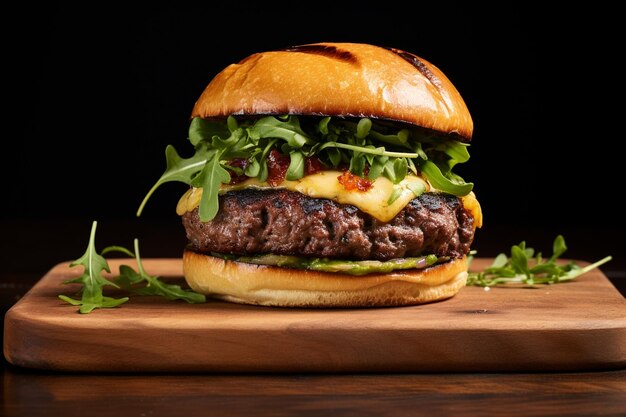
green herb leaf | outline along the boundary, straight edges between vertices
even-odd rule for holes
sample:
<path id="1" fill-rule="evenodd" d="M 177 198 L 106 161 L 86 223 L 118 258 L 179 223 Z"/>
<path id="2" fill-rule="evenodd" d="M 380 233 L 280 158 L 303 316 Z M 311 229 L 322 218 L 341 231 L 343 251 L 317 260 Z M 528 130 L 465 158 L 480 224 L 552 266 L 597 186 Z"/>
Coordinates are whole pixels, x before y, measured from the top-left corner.
<path id="1" fill-rule="evenodd" d="M 285 140 L 290 147 L 295 148 L 300 148 L 304 145 L 313 142 L 307 136 L 305 132 L 301 130 L 298 118 L 294 116 L 289 116 L 286 121 L 280 120 L 272 116 L 268 116 L 258 120 L 249 130 L 249 135 L 253 138 L 259 139 L 262 138 L 279 138 Z"/>
<path id="2" fill-rule="evenodd" d="M 507 265 L 508 261 L 508 257 L 503 253 L 499 253 L 501 254 L 497 255 L 492 264 L 489 268 L 492 269 L 504 268 Z"/>
<path id="3" fill-rule="evenodd" d="M 324 117 L 301 117 L 289 115 L 285 116 L 269 116 L 258 119 L 229 116 L 226 120 L 205 120 L 197 117 L 191 121 L 189 139 L 197 152 L 192 158 L 182 159 L 171 146 L 166 151 L 167 168 L 165 172 L 144 198 L 137 212 L 139 216 L 149 198 L 161 184 L 171 181 L 178 181 L 195 186 L 210 186 L 209 192 L 204 194 L 199 208 L 204 220 L 210 220 L 219 207 L 216 192 L 228 172 L 218 166 L 263 181 L 267 179 L 269 171 L 267 160 L 270 151 L 274 149 L 290 157 L 289 178 L 300 178 L 300 162 L 309 157 L 317 157 L 325 166 L 339 168 L 346 163 L 353 174 L 363 177 L 369 168 L 367 177 L 372 180 L 382 176 L 397 184 L 410 172 L 419 176 L 418 167 L 436 189 L 459 196 L 468 194 L 474 186 L 452 172 L 453 167 L 469 158 L 466 145 L 451 139 L 436 137 L 420 129 L 412 128 L 403 128 L 391 122 L 367 118 L 351 119 Z M 227 168 L 228 162 L 234 159 L 247 159 L 249 163 L 245 169 Z M 219 155 L 219 164 L 210 157 L 215 154 Z M 210 179 L 213 174 L 222 177 Z"/>
<path id="4" fill-rule="evenodd" d="M 79 306 L 79 312 L 85 314 L 92 312 L 95 308 L 109 308 L 116 307 L 127 301 L 129 297 L 115 298 L 103 296 L 103 287 L 108 285 L 130 291 L 137 294 L 154 295 L 162 296 L 170 300 L 181 299 L 191 303 L 198 303 L 205 302 L 206 297 L 191 290 L 182 289 L 179 285 L 172 285 L 161 282 L 158 277 L 148 275 L 144 270 L 139 253 L 138 240 L 135 238 L 135 253 L 121 246 L 110 246 L 104 249 L 101 254 L 97 253 L 95 247 L 95 237 L 97 222 L 93 221 L 88 247 L 84 255 L 69 265 L 73 267 L 83 265 L 84 270 L 82 276 L 63 282 L 67 284 L 72 283 L 83 284 L 79 293 L 82 298 L 76 299 L 63 295 L 57 296 L 62 300 L 72 305 Z M 120 275 L 113 281 L 107 279 L 102 275 L 103 271 L 110 272 L 108 264 L 102 254 L 112 252 L 120 252 L 135 258 L 138 266 L 139 272 L 127 265 L 120 265 Z M 145 283 L 145 287 L 140 285 Z"/>
<path id="5" fill-rule="evenodd" d="M 426 153 L 423 149 L 422 145 L 420 142 L 416 142 L 414 146 L 414 149 L 417 154 L 418 154 L 419 158 L 424 159 L 422 160 L 427 160 L 429 159 Z"/>
<path id="6" fill-rule="evenodd" d="M 327 135 L 329 132 L 328 125 L 331 119 L 331 117 L 325 117 L 321 119 L 318 124 L 318 128 L 319 132 L 323 135 Z"/>
<path id="7" fill-rule="evenodd" d="M 395 171 L 393 168 L 393 159 L 389 158 L 391 159 L 388 159 L 383 168 L 383 175 L 395 184 L 397 183 L 396 178 Z"/>
<path id="8" fill-rule="evenodd" d="M 211 151 L 207 162 L 201 172 L 192 180 L 191 185 L 195 187 L 201 187 L 203 191 L 202 194 L 199 207 L 199 214 L 201 222 L 207 222 L 213 219 L 217 213 L 219 206 L 218 196 L 221 183 L 226 184 L 230 182 L 230 175 L 227 170 L 222 167 L 219 160 L 220 154 L 216 151 Z"/>
<path id="9" fill-rule="evenodd" d="M 168 145 L 165 152 L 166 156 L 166 170 L 152 188 L 148 192 L 144 198 L 137 212 L 137 216 L 140 216 L 147 202 L 156 189 L 161 185 L 168 182 L 175 181 L 182 182 L 186 184 L 190 184 L 195 175 L 203 169 L 208 159 L 207 153 L 199 150 L 190 158 L 185 159 L 180 157 L 172 145 Z"/>
<path id="10" fill-rule="evenodd" d="M 426 191 L 426 189 L 425 184 L 420 181 L 415 181 L 417 182 L 410 182 L 407 184 L 407 188 L 411 190 L 415 196 L 416 197 L 418 197 Z"/>
<path id="11" fill-rule="evenodd" d="M 456 183 L 445 177 L 437 165 L 430 161 L 420 161 L 420 169 L 425 175 L 430 183 L 436 188 L 440 190 L 456 196 L 464 196 L 470 193 L 473 187 L 473 183 Z"/>
<path id="12" fill-rule="evenodd" d="M 373 180 L 377 178 L 382 174 L 386 164 L 389 160 L 389 157 L 385 156 L 375 156 L 371 165 L 370 170 L 368 174 L 368 179 Z"/>
<path id="13" fill-rule="evenodd" d="M 230 137 L 230 132 L 223 122 L 219 121 L 207 120 L 198 117 L 192 119 L 189 130 L 189 140 L 194 146 L 198 145 L 202 141 L 209 141 L 213 136 L 222 137 Z"/>
<path id="14" fill-rule="evenodd" d="M 133 268 L 128 265 L 121 265 L 119 268 L 119 276 L 115 280 L 116 284 L 117 284 L 122 288 L 128 291 L 131 291 L 133 286 L 143 281 L 144 279 L 141 274 L 137 273 Z"/>
<path id="15" fill-rule="evenodd" d="M 285 179 L 290 180 L 296 180 L 302 178 L 304 175 L 304 157 L 302 152 L 294 151 L 290 151 L 290 164 L 286 173 Z"/>
<path id="16" fill-rule="evenodd" d="M 118 252 L 123 253 L 131 257 L 135 256 L 131 251 L 124 247 L 118 246 L 109 246 L 105 248 L 104 248 L 100 254 L 105 255 L 111 252 Z"/>
<path id="17" fill-rule="evenodd" d="M 562 235 L 558 235 L 555 240 L 553 244 L 553 254 L 550 259 L 550 261 L 554 261 L 555 260 L 563 254 L 567 249 L 564 238 Z"/>
<path id="18" fill-rule="evenodd" d="M 470 157 L 469 153 L 467 149 L 468 145 L 460 142 L 454 141 L 447 141 L 442 143 L 435 148 L 442 151 L 448 155 L 457 163 L 463 163 L 468 161 Z"/>
<path id="19" fill-rule="evenodd" d="M 370 132 L 371 137 L 379 142 L 383 142 L 388 144 L 395 145 L 409 149 L 411 149 L 408 143 L 409 137 L 409 131 L 406 129 L 401 129 L 398 133 L 394 135 L 382 134 L 374 130 Z"/>
<path id="20" fill-rule="evenodd" d="M 258 176 L 258 180 L 264 183 L 267 179 L 269 174 L 269 170 L 267 162 L 264 158 L 261 162 L 260 165 L 260 170 Z"/>
<path id="21" fill-rule="evenodd" d="M 558 258 L 566 251 L 564 236 L 558 235 L 553 244 L 553 254 L 549 259 L 545 260 L 539 255 L 533 259 L 534 249 L 526 246 L 525 241 L 512 247 L 510 257 L 503 253 L 497 256 L 491 266 L 480 272 L 470 272 L 468 276 L 467 285 L 487 287 L 510 284 L 524 285 L 553 284 L 571 280 L 604 264 L 612 259 L 610 255 L 597 262 L 582 268 L 572 262 L 565 264 L 557 262 Z"/>
<path id="22" fill-rule="evenodd" d="M 372 125 L 371 119 L 367 118 L 361 118 L 358 123 L 357 126 L 356 130 L 356 134 L 355 136 L 360 139 L 364 139 L 369 133 L 371 129 Z"/>
<path id="23" fill-rule="evenodd" d="M 227 117 L 227 127 L 230 132 L 233 132 L 239 129 L 238 124 L 236 118 L 231 115 Z"/>
<path id="24" fill-rule="evenodd" d="M 248 153 L 243 149 L 247 146 L 253 146 L 247 143 L 247 135 L 245 129 L 238 129 L 225 136 L 213 136 L 210 141 L 211 148 L 220 150 L 230 158 L 242 158 L 246 157 Z"/>
<path id="25" fill-rule="evenodd" d="M 331 163 L 334 168 L 337 168 L 341 162 L 342 158 L 339 149 L 335 148 L 328 148 L 327 150 L 327 154 Z"/>
<path id="26" fill-rule="evenodd" d="M 141 260 L 137 238 L 134 241 L 135 257 L 139 271 L 137 272 L 129 266 L 125 265 L 120 266 L 120 274 L 116 281 L 122 288 L 140 295 L 152 295 L 165 297 L 169 300 L 183 300 L 189 303 L 204 303 L 206 299 L 205 295 L 197 293 L 191 290 L 182 289 L 179 285 L 167 284 L 159 280 L 158 276 L 152 276 L 146 273 Z M 145 282 L 145 286 L 139 288 L 137 285 Z"/>
<path id="27" fill-rule="evenodd" d="M 79 313 L 86 314 L 97 308 L 110 308 L 115 307 L 127 301 L 129 297 L 125 297 L 117 299 L 103 296 L 103 287 L 109 285 L 117 288 L 117 285 L 107 279 L 102 275 L 103 271 L 110 272 L 110 269 L 104 257 L 96 252 L 95 245 L 95 239 L 97 224 L 96 220 L 92 224 L 90 236 L 87 249 L 84 255 L 70 264 L 71 267 L 79 266 L 83 266 L 83 273 L 80 277 L 63 282 L 66 284 L 73 283 L 78 283 L 83 285 L 81 292 L 81 299 L 77 300 L 64 295 L 59 295 L 60 299 L 73 305 L 80 306 Z"/>
<path id="28" fill-rule="evenodd" d="M 362 177 L 364 176 L 365 165 L 366 161 L 365 157 L 359 152 L 355 152 L 352 157 L 350 161 L 349 171 L 355 175 Z"/>
<path id="29" fill-rule="evenodd" d="M 528 258 L 524 250 L 519 246 L 513 246 L 511 249 L 511 265 L 517 274 L 522 274 L 526 275 L 528 279 L 532 280 L 528 265 Z"/>
<path id="30" fill-rule="evenodd" d="M 395 184 L 397 184 L 402 181 L 405 177 L 407 173 L 407 166 L 406 159 L 400 158 L 389 158 L 385 164 L 383 170 L 384 176 Z"/>
<path id="31" fill-rule="evenodd" d="M 395 178 L 394 183 L 396 184 L 402 181 L 406 177 L 408 170 L 408 164 L 406 158 L 395 158 L 393 161 L 393 169 Z"/>
<path id="32" fill-rule="evenodd" d="M 386 151 L 384 147 L 372 148 L 368 148 L 361 146 L 352 145 L 343 143 L 335 142 L 327 142 L 320 146 L 319 151 L 330 147 L 334 147 L 358 152 L 371 154 L 376 155 L 384 155 L 389 157 L 410 158 L 416 158 L 418 155 L 415 153 L 400 152 L 396 152 Z"/>
<path id="33" fill-rule="evenodd" d="M 260 172 L 261 168 L 261 166 L 259 162 L 258 162 L 256 158 L 252 158 L 248 160 L 248 163 L 244 171 L 245 175 L 252 178 L 257 177 Z"/>
<path id="34" fill-rule="evenodd" d="M 392 192 L 390 196 L 387 201 L 387 205 L 389 206 L 393 204 L 400 196 L 402 193 L 402 188 L 398 187 L 394 187 Z"/>

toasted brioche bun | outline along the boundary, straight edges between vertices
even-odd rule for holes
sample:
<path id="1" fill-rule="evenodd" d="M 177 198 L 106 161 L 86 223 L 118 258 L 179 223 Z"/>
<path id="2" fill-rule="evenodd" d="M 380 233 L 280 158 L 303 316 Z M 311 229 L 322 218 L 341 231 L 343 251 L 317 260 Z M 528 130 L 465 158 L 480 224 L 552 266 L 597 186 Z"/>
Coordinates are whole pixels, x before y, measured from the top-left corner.
<path id="1" fill-rule="evenodd" d="M 395 49 L 355 43 L 319 43 L 253 54 L 236 64 L 230 65 L 212 79 L 194 106 L 191 116 L 212 119 L 224 118 L 233 115 L 254 116 L 286 114 L 308 116 L 365 117 L 393 121 L 421 127 L 463 141 L 470 141 L 473 133 L 473 123 L 466 105 L 454 86 L 438 68 L 413 54 Z M 292 307 L 362 307 L 411 305 L 451 298 L 464 286 L 467 278 L 466 258 L 457 259 L 422 270 L 408 270 L 359 276 L 241 263 L 186 250 L 183 257 L 184 276 L 192 289 L 212 297 L 232 302 L 257 305 Z"/>
<path id="2" fill-rule="evenodd" d="M 193 290 L 211 297 L 237 303 L 270 306 L 293 307 L 375 307 L 413 305 L 436 301 L 452 297 L 465 285 L 467 277 L 467 263 L 465 258 L 457 259 L 422 270 L 409 270 L 360 276 L 312 271 L 242 263 L 185 250 L 183 257 L 183 271 L 187 282 Z"/>
<path id="3" fill-rule="evenodd" d="M 364 44 L 346 43 L 320 43 L 293 47 L 284 50 L 256 53 L 235 64 L 231 64 L 213 78 L 196 103 L 191 117 L 222 118 L 232 115 L 257 115 L 280 114 L 337 116 L 344 117 L 368 117 L 403 122 L 440 132 L 468 142 L 473 134 L 473 123 L 469 112 L 460 94 L 444 74 L 431 63 L 408 52 Z"/>

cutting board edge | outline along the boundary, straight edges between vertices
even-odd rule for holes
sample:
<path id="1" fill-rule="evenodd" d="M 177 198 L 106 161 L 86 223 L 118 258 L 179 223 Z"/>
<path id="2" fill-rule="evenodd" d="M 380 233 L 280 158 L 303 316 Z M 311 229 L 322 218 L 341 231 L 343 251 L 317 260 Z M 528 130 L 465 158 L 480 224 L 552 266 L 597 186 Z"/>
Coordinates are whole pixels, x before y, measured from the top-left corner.
<path id="1" fill-rule="evenodd" d="M 226 372 L 230 373 L 263 372 L 436 372 L 489 372 L 605 370 L 626 368 L 626 327 L 591 329 L 582 338 L 579 329 L 568 329 L 550 332 L 550 337 L 538 337 L 546 331 L 542 329 L 528 329 L 515 333 L 498 330 L 484 330 L 479 342 L 472 330 L 455 333 L 456 345 L 472 351 L 472 358 L 463 359 L 462 352 L 446 339 L 445 330 L 406 334 L 403 330 L 387 331 L 379 339 L 396 336 L 406 344 L 391 348 L 385 359 L 371 355 L 356 357 L 351 353 L 354 342 L 369 336 L 366 329 L 344 337 L 346 349 L 337 349 L 331 359 L 315 355 L 311 358 L 295 357 L 286 358 L 279 364 L 271 356 L 243 350 L 242 359 L 216 360 L 210 352 L 205 358 L 200 354 L 178 355 L 168 361 L 155 360 L 159 352 L 148 352 L 144 359 L 132 360 L 119 359 L 120 346 L 132 345 L 133 337 L 118 342 L 118 346 L 109 346 L 99 352 L 98 357 L 112 358 L 106 362 L 95 360 L 88 352 L 63 350 L 54 337 L 40 337 L 41 334 L 57 335 L 64 332 L 50 331 L 43 333 L 37 331 L 40 326 L 24 325 L 25 318 L 18 312 L 9 311 L 5 317 L 4 354 L 9 363 L 24 368 L 79 372 L 95 371 L 100 372 Z M 183 346 L 197 345 L 199 352 L 205 344 L 218 351 L 228 348 L 230 342 L 223 342 L 226 329 L 204 337 L 189 331 L 179 333 L 179 344 Z M 447 348 L 443 359 L 424 361 L 406 354 L 407 347 L 416 346 L 416 351 L 425 350 L 431 352 Z M 507 356 L 507 350 L 501 346 L 522 346 L 528 344 L 527 350 L 533 354 L 523 360 Z M 276 329 L 274 338 L 271 334 L 265 336 L 279 341 L 283 338 L 306 340 L 308 336 L 305 329 L 286 335 L 284 329 Z M 561 344 L 577 346 L 579 354 L 570 352 L 564 355 L 555 355 L 554 347 Z M 336 328 L 323 336 L 328 343 L 338 337 Z M 500 348 L 494 350 L 481 340 L 494 340 Z M 598 340 L 611 340 L 609 351 L 604 344 L 598 345 Z M 262 336 L 264 330 L 252 331 L 250 338 Z M 30 350 L 18 349 L 29 340 Z M 541 347 L 529 341 L 542 340 Z M 74 329 L 78 337 L 84 336 L 79 329 Z M 598 352 L 592 357 L 582 352 Z M 423 339 L 432 341 L 421 345 Z M 38 323 L 45 327 L 48 323 Z M 493 352 L 505 352 L 499 355 Z"/>
<path id="2" fill-rule="evenodd" d="M 6 340 L 28 339 L 29 335 L 19 335 L 20 328 L 29 328 L 29 325 L 23 326 L 25 320 L 31 319 L 22 312 L 22 303 L 27 297 L 28 293 L 7 312 L 5 319 L 5 334 L 3 352 L 8 361 L 14 365 L 28 368 L 80 372 L 127 372 L 131 371 L 142 372 L 225 372 L 234 373 L 257 372 L 386 372 L 485 372 L 550 371 L 575 371 L 609 369 L 621 369 L 626 367 L 626 326 L 621 323 L 616 327 L 583 330 L 593 332 L 591 339 L 606 332 L 613 332 L 610 339 L 615 342 L 610 344 L 612 351 L 595 356 L 593 360 L 582 363 L 577 358 L 555 361 L 553 352 L 540 360 L 512 363 L 491 363 L 486 360 L 460 361 L 452 359 L 447 363 L 433 366 L 423 363 L 406 360 L 401 363 L 382 363 L 374 357 L 370 357 L 368 361 L 350 361 L 347 356 L 341 364 L 334 360 L 305 365 L 300 364 L 296 361 L 287 361 L 280 365 L 269 363 L 262 367 L 252 364 L 233 361 L 221 363 L 205 362 L 199 367 L 200 359 L 194 362 L 184 361 L 165 363 L 103 363 L 91 362 L 89 357 L 80 358 L 73 362 L 63 361 L 63 352 L 56 352 L 59 356 L 53 358 L 35 349 L 25 353 L 18 348 L 19 344 L 9 345 Z M 59 263 L 48 272 L 29 292 L 36 292 L 48 275 L 70 271 L 67 264 Z M 568 329 L 561 336 L 574 337 L 581 329 Z M 170 270 L 177 270 L 178 258 L 163 261 L 176 264 Z M 51 340 L 40 340 L 36 345 L 43 346 L 49 344 Z M 538 332 L 546 330 L 539 328 L 533 330 Z M 391 332 L 400 332 L 400 329 L 392 329 Z M 49 325 L 40 321 L 38 325 Z M 618 291 L 611 285 L 612 291 Z M 153 259 L 145 262 L 152 263 Z"/>

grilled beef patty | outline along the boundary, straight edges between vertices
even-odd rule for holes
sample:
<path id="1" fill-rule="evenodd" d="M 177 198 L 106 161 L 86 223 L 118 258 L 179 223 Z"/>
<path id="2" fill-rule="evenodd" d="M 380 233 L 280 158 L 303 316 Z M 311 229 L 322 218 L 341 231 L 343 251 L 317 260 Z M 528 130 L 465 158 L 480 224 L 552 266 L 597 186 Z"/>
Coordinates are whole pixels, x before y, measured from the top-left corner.
<path id="1" fill-rule="evenodd" d="M 312 198 L 299 193 L 281 189 L 245 189 L 228 192 L 219 197 L 219 212 L 212 221 L 205 223 L 200 222 L 197 208 L 182 217 L 190 247 L 194 251 L 206 253 L 215 252 L 223 254 L 246 255 L 273 253 L 274 254 L 364 260 L 372 259 L 379 260 L 433 254 L 458 258 L 468 253 L 474 236 L 473 217 L 463 207 L 459 198 L 444 193 L 426 193 L 414 199 L 388 223 L 382 222 L 353 206 L 340 204 L 328 199 Z"/>

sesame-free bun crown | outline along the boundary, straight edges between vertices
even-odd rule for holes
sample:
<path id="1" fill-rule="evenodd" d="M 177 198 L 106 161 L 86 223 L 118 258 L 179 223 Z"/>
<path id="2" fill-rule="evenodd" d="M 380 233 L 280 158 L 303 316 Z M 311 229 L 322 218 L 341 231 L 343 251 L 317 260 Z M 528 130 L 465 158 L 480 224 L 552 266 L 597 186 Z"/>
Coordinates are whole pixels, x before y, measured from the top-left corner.
<path id="1" fill-rule="evenodd" d="M 236 64 L 231 64 L 213 78 L 194 106 L 191 117 L 222 118 L 231 115 L 308 115 L 375 118 L 403 122 L 450 135 L 460 140 L 470 141 L 473 130 L 473 123 L 469 112 L 461 96 L 449 79 L 435 66 L 411 53 L 395 49 L 355 43 L 318 43 L 253 54 Z"/>

